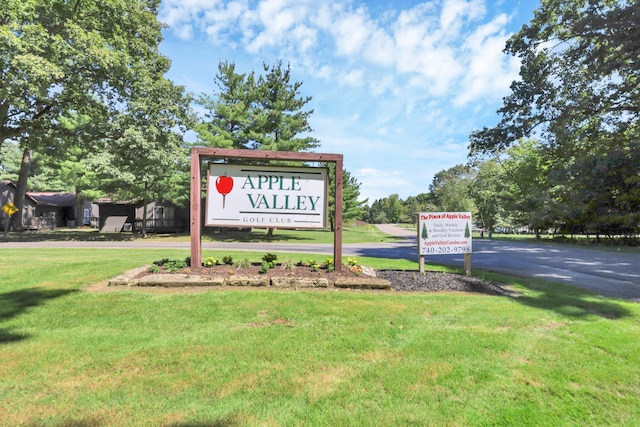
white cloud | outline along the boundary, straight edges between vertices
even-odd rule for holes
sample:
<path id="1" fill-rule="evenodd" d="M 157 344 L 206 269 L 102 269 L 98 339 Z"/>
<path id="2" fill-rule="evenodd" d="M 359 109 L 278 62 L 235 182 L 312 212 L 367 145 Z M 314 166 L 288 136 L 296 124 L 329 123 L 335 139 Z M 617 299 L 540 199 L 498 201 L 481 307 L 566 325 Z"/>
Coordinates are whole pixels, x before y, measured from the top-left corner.
<path id="1" fill-rule="evenodd" d="M 352 174 L 361 184 L 360 191 L 363 199 L 368 198 L 369 206 L 376 200 L 387 197 L 391 194 L 398 193 L 398 188 L 405 188 L 410 184 L 406 179 L 406 171 L 394 170 L 385 170 L 370 168 L 355 169 Z"/>
<path id="2" fill-rule="evenodd" d="M 247 0 L 162 0 L 161 18 L 170 25 L 177 36 L 183 39 L 194 37 L 195 31 L 204 30 L 213 43 L 235 46 L 240 43 L 246 52 L 264 55 L 271 52 L 271 56 L 286 54 L 286 61 L 302 64 L 324 78 L 339 75 L 341 84 L 370 87 L 376 96 L 383 94 L 401 96 L 402 91 L 388 92 L 389 86 L 376 86 L 385 74 L 396 73 L 399 78 L 393 78 L 394 85 L 411 85 L 422 92 L 422 98 L 450 95 L 460 105 L 489 96 L 501 96 L 516 73 L 515 64 L 501 52 L 507 35 L 504 29 L 509 19 L 503 14 L 476 28 L 476 23 L 484 21 L 486 13 L 486 0 L 444 0 L 419 3 L 412 8 L 398 11 L 389 10 L 377 17 L 372 16 L 367 7 L 357 1 L 341 3 L 329 0 L 262 0 L 253 5 Z M 323 56 L 317 55 L 321 44 Z"/>
<path id="3" fill-rule="evenodd" d="M 503 51 L 507 36 L 504 29 L 508 19 L 506 15 L 502 14 L 497 16 L 490 22 L 477 28 L 471 36 L 467 38 L 463 48 L 467 55 L 468 67 L 462 83 L 463 90 L 459 92 L 454 101 L 455 105 L 463 105 L 468 102 L 485 97 L 496 99 L 506 93 L 511 82 L 517 78 L 519 71 L 519 59 L 506 57 Z"/>
<path id="4" fill-rule="evenodd" d="M 363 83 L 364 70 L 360 69 L 354 69 L 340 75 L 339 78 L 340 83 L 345 84 L 352 86 L 362 86 L 364 82 Z"/>
<path id="5" fill-rule="evenodd" d="M 247 37 L 247 50 L 250 52 L 257 52 L 266 47 L 279 46 L 283 44 L 287 44 L 287 40 L 291 33 L 294 27 L 304 27 L 301 23 L 305 20 L 306 14 L 306 7 L 298 2 L 292 2 L 289 0 L 264 0 L 259 3 L 257 10 L 246 12 L 243 18 L 247 27 L 252 27 L 257 34 L 255 37 Z"/>

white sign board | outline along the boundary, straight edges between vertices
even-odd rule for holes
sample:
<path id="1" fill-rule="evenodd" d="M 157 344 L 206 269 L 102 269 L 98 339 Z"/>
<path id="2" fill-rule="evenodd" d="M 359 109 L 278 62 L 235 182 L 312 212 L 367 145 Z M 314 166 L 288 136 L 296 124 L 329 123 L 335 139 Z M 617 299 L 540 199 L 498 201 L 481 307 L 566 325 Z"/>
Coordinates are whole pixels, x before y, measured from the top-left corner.
<path id="1" fill-rule="evenodd" d="M 424 255 L 451 254 L 467 254 L 472 252 L 472 238 L 471 236 L 472 224 L 471 212 L 429 212 L 419 214 L 418 230 L 419 254 Z"/>
<path id="2" fill-rule="evenodd" d="M 327 169 L 323 168 L 239 165 L 225 164 L 212 164 L 208 172 L 206 226 L 257 227 L 292 228 L 326 228 L 327 200 Z"/>

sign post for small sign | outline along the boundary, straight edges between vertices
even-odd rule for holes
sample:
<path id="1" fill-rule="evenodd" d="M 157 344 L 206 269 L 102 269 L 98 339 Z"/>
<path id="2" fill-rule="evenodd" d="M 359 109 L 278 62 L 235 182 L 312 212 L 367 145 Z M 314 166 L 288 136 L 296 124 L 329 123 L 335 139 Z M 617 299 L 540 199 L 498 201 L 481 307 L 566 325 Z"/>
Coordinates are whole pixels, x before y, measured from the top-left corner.
<path id="1" fill-rule="evenodd" d="M 472 242 L 471 232 L 472 226 L 472 218 L 470 212 L 427 212 L 419 214 L 417 237 L 418 235 L 419 269 L 420 273 L 424 273 L 424 255 L 445 255 L 464 254 L 464 268 L 467 275 L 471 275 L 471 264 Z"/>

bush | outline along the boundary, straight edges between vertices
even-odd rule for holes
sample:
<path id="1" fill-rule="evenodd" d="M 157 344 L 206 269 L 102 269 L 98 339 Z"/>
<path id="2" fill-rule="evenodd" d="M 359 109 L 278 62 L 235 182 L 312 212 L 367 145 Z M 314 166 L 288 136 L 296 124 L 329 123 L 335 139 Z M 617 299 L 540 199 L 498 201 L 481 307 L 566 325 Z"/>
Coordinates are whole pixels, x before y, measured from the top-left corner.
<path id="1" fill-rule="evenodd" d="M 185 261 L 179 260 L 172 260 L 174 261 L 169 261 L 164 263 L 164 266 L 167 272 L 174 273 L 181 269 L 186 267 L 187 265 Z"/>
<path id="2" fill-rule="evenodd" d="M 263 262 L 259 271 L 259 273 L 264 274 L 265 274 L 273 267 L 272 263 L 267 262 Z"/>
<path id="3" fill-rule="evenodd" d="M 267 263 L 274 264 L 277 259 L 277 255 L 271 253 L 267 253 L 262 257 L 262 261 Z"/>

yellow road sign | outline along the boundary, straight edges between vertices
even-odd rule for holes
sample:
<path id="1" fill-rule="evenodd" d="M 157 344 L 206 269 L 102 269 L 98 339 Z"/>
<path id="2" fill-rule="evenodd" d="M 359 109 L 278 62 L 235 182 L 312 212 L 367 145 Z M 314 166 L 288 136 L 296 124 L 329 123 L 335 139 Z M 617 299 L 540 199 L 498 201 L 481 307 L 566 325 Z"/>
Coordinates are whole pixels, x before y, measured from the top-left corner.
<path id="1" fill-rule="evenodd" d="M 10 202 L 2 206 L 3 213 L 4 212 L 10 216 L 18 212 L 18 208 L 12 203 Z"/>

